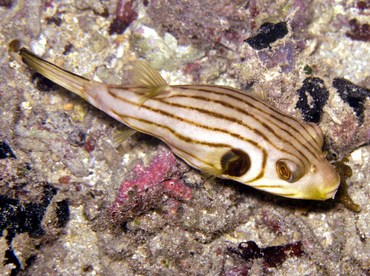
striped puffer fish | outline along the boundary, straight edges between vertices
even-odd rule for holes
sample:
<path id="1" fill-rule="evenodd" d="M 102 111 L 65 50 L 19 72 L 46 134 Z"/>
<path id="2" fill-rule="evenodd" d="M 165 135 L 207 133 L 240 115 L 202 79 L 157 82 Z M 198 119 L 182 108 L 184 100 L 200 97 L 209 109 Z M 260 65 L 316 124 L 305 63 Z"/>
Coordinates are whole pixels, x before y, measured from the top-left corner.
<path id="1" fill-rule="evenodd" d="M 215 85 L 168 85 L 160 74 L 143 61 L 134 62 L 132 85 L 122 86 L 105 84 L 90 80 L 67 71 L 39 57 L 23 47 L 19 53 L 29 66 L 52 81 L 80 96 L 93 105 L 134 130 L 152 135 L 164 141 L 174 153 L 193 167 L 220 178 L 230 179 L 279 196 L 301 199 L 322 200 L 333 198 L 339 186 L 340 178 L 333 166 L 326 160 L 322 151 L 323 135 L 319 127 L 311 123 L 304 123 L 276 109 L 260 99 L 234 88 Z"/>

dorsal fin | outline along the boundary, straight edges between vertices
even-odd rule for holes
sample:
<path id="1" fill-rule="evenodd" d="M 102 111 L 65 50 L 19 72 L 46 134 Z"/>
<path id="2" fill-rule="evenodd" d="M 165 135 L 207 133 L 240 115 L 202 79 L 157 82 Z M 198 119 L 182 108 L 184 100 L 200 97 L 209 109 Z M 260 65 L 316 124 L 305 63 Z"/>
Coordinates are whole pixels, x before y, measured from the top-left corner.
<path id="1" fill-rule="evenodd" d="M 169 86 L 159 73 L 148 64 L 145 61 L 139 60 L 133 63 L 133 70 L 132 68 L 133 76 L 133 85 L 137 86 L 137 90 L 136 90 L 139 94 L 143 94 L 143 98 L 142 103 L 147 100 L 160 94 L 166 91 Z"/>

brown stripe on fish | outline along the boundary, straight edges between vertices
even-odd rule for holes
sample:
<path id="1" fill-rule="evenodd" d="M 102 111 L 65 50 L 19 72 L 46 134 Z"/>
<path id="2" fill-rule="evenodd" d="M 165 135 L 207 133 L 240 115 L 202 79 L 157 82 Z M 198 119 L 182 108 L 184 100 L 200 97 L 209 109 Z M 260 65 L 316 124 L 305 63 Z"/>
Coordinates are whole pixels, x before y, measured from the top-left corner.
<path id="1" fill-rule="evenodd" d="M 208 85 L 175 85 L 171 87 L 178 87 L 184 89 L 191 89 L 208 92 L 216 92 L 218 91 L 222 93 L 226 93 L 230 95 L 235 94 L 239 95 L 247 99 L 247 100 L 251 100 L 261 105 L 263 105 L 269 110 L 273 110 L 275 114 L 276 113 L 285 118 L 288 119 L 295 121 L 295 122 L 303 127 L 304 127 L 309 124 L 302 125 L 302 124 L 299 120 L 295 118 L 268 104 L 268 103 L 255 98 L 255 97 L 235 88 L 223 86 L 215 85 L 210 85 L 206 84 Z M 274 115 L 273 113 L 269 113 L 269 114 Z M 254 107 L 257 108 L 258 110 L 258 107 Z M 308 132 L 307 128 L 306 131 Z M 313 138 L 315 137 L 310 137 Z"/>
<path id="2" fill-rule="evenodd" d="M 188 160 L 188 158 L 184 157 L 185 155 L 197 160 L 211 167 L 215 166 L 214 165 L 213 163 L 206 162 L 206 161 L 199 158 L 192 154 L 181 149 L 170 143 L 168 143 L 167 139 L 164 138 L 153 133 L 149 132 L 145 129 L 143 129 L 137 126 L 133 126 L 127 119 L 127 118 L 136 119 L 136 118 L 128 116 L 124 114 L 122 114 L 113 110 L 111 110 L 112 114 L 116 115 L 124 124 L 140 132 L 148 134 L 157 138 L 163 141 L 173 149 L 175 149 L 178 155 L 185 160 Z M 179 154 L 182 153 L 184 154 Z"/>
<path id="3" fill-rule="evenodd" d="M 259 100 L 253 98 L 253 97 L 233 88 L 230 89 L 242 96 L 252 98 L 256 102 L 263 104 L 269 109 L 275 111 L 270 115 L 277 120 L 279 120 L 281 124 L 285 126 L 286 130 L 282 129 L 285 131 L 289 131 L 291 129 L 295 130 L 305 141 L 307 143 L 313 147 L 315 147 L 315 144 L 311 144 L 311 141 L 316 142 L 316 150 L 321 152 L 322 147 L 323 137 L 322 132 L 316 124 L 313 123 L 314 127 L 308 123 L 303 123 L 299 120 L 264 102 L 260 102 Z M 278 114 L 285 119 L 289 120 L 291 123 L 295 123 L 295 126 L 286 122 L 287 121 L 282 121 L 275 117 L 274 113 Z M 306 132 L 307 136 L 304 135 L 298 128 L 302 129 Z M 311 129 L 314 129 L 315 134 L 312 134 Z M 321 138 L 318 141 L 317 138 Z M 317 129 L 321 131 L 318 132 Z"/>
<path id="4" fill-rule="evenodd" d="M 200 86 L 203 88 L 199 90 L 208 93 L 212 93 L 224 96 L 234 99 L 245 104 L 251 108 L 259 111 L 267 115 L 265 119 L 270 120 L 273 118 L 280 124 L 279 127 L 280 129 L 284 125 L 288 132 L 291 128 L 295 131 L 308 143 L 315 147 L 311 142 L 310 137 L 314 140 L 316 135 L 313 136 L 307 128 L 310 125 L 301 122 L 297 119 L 289 115 L 285 114 L 279 110 L 257 99 L 252 96 L 235 89 L 226 87 L 212 87 L 212 89 L 207 86 Z M 182 89 L 189 89 L 189 87 L 193 87 L 192 90 L 197 89 L 198 92 L 198 87 L 190 85 L 192 86 L 178 86 Z M 302 135 L 298 127 L 302 129 L 306 132 L 307 136 Z M 276 114 L 280 115 L 281 118 L 277 117 Z M 259 107 L 258 105 L 264 106 L 264 108 Z M 242 96 L 242 99 L 236 96 Z M 286 121 L 281 119 L 286 119 Z M 318 149 L 321 150 L 321 147 Z M 274 122 L 268 121 L 272 123 Z M 286 122 L 289 121 L 290 123 Z"/>
<path id="5" fill-rule="evenodd" d="M 308 122 L 307 127 L 312 134 L 311 138 L 312 136 L 315 142 L 316 142 L 318 151 L 321 151 L 323 144 L 324 140 L 323 139 L 323 134 L 321 130 L 317 124 L 313 123 L 309 123 Z"/>
<path id="6" fill-rule="evenodd" d="M 188 85 L 184 86 L 180 85 L 176 85 L 172 88 L 177 88 L 185 90 L 190 90 L 200 92 L 212 93 L 218 95 L 227 97 L 236 100 L 245 104 L 251 108 L 267 115 L 266 118 L 271 123 L 277 125 L 277 124 L 272 122 L 271 119 L 275 119 L 279 124 L 279 128 L 283 131 L 290 135 L 294 140 L 296 135 L 298 135 L 307 143 L 316 150 L 321 150 L 321 146 L 319 149 L 316 144 L 310 141 L 317 141 L 313 135 L 307 130 L 306 125 L 308 124 L 303 124 L 297 119 L 281 112 L 281 111 L 253 97 L 233 88 L 225 87 L 202 85 Z M 301 128 L 307 135 L 307 137 L 304 136 L 298 128 Z M 290 124 L 281 119 L 283 118 L 289 120 Z M 295 135 L 290 132 L 291 129 L 295 131 Z M 276 114 L 281 116 L 282 118 L 277 117 Z M 265 107 L 263 108 L 259 107 L 258 105 Z M 242 98 L 236 96 L 242 96 Z"/>
<path id="7" fill-rule="evenodd" d="M 277 146 L 266 137 L 261 131 L 255 132 L 262 137 L 273 146 L 273 147 L 282 152 L 287 153 L 297 158 L 303 165 L 309 163 L 309 158 L 302 151 L 297 148 L 297 145 L 292 144 L 292 143 L 284 138 L 280 135 L 268 125 L 261 120 L 256 117 L 251 113 L 234 106 L 222 101 L 210 100 L 209 98 L 197 96 L 175 95 L 177 96 L 171 96 L 171 98 L 180 97 L 202 100 L 206 103 L 212 102 L 217 103 L 221 105 L 238 111 L 243 114 L 251 117 L 258 122 L 273 135 L 274 135 L 277 140 L 283 141 L 288 144 L 292 146 L 300 154 L 298 155 L 292 152 Z M 169 98 L 164 98 L 162 99 L 152 99 L 155 101 L 159 101 L 163 103 L 181 108 L 192 109 L 204 114 L 210 114 L 214 117 L 224 119 L 234 123 L 237 123 L 242 126 L 247 128 L 252 131 L 254 131 L 257 129 L 251 127 L 245 123 L 238 119 L 215 112 L 207 110 L 203 108 L 199 108 L 187 105 L 171 102 L 167 100 Z M 310 152 L 312 158 L 317 158 L 317 154 L 314 153 L 303 144 L 299 141 L 293 136 L 290 137 L 297 142 L 301 146 L 306 150 Z M 300 157 L 301 155 L 305 160 L 304 162 Z"/>
<path id="8" fill-rule="evenodd" d="M 295 127 L 302 128 L 306 132 L 307 136 L 301 135 L 301 136 L 305 141 L 313 146 L 308 138 L 311 137 L 314 141 L 315 139 L 307 129 L 305 126 L 309 124 L 303 124 L 297 119 L 289 115 L 285 114 L 279 110 L 257 99 L 252 96 L 233 88 L 225 87 L 202 85 L 185 85 L 187 86 L 178 85 L 174 86 L 175 87 L 186 90 L 190 90 L 202 92 L 211 93 L 218 95 L 225 96 L 240 101 L 248 106 L 253 109 L 255 109 L 267 115 L 267 119 L 273 118 L 278 121 L 280 125 L 285 127 L 288 131 L 292 128 L 300 135 L 300 131 Z M 275 116 L 277 114 L 295 124 L 295 126 L 284 121 L 280 118 Z M 259 107 L 258 105 L 265 107 L 263 108 Z M 236 97 L 241 96 L 242 98 Z M 321 148 L 318 149 L 321 150 Z"/>
<path id="9" fill-rule="evenodd" d="M 211 131 L 223 133 L 248 143 L 252 145 L 262 151 L 266 152 L 266 150 L 260 146 L 257 142 L 247 138 L 223 128 L 215 127 L 211 127 L 207 125 L 198 123 L 194 121 L 175 115 L 167 111 L 149 106 L 150 105 L 136 103 L 116 94 L 110 89 L 108 89 L 108 93 L 117 100 L 119 100 L 128 104 L 154 112 L 162 115 L 188 124 L 193 126 Z M 268 140 L 267 136 L 266 138 L 260 131 L 251 128 L 251 130 L 256 132 L 259 135 L 263 137 Z M 162 102 L 162 99 L 151 99 L 157 101 L 155 100 Z M 113 110 L 114 114 L 118 112 Z M 215 114 L 209 113 L 211 116 Z M 122 116 L 124 114 L 119 114 Z M 246 125 L 246 127 L 250 127 Z"/>
<path id="10" fill-rule="evenodd" d="M 145 128 L 141 129 L 135 124 L 130 123 L 129 119 L 130 119 L 146 124 L 154 126 L 157 128 L 161 128 L 166 130 L 174 136 L 180 140 L 187 143 L 203 145 L 212 148 L 224 148 L 225 150 L 230 149 L 230 145 L 225 144 L 221 143 L 215 143 L 197 140 L 185 136 L 180 134 L 173 129 L 168 126 L 163 125 L 152 121 L 123 114 L 122 114 L 115 110 L 111 110 L 111 112 L 120 118 L 124 123 L 133 128 L 141 132 L 149 134 L 163 140 L 168 144 L 176 148 L 187 155 L 194 156 L 183 150 L 175 146 L 174 143 L 168 143 L 163 137 L 159 136 L 152 132 L 148 132 Z M 264 148 L 260 148 L 263 154 L 261 168 L 257 176 L 246 183 L 253 182 L 263 177 L 266 164 L 267 160 L 267 153 Z M 207 166 L 213 167 L 218 170 L 220 169 L 213 166 L 215 165 L 198 158 L 194 158 L 204 163 Z M 188 158 L 182 157 L 186 160 L 191 164 L 192 164 L 191 160 L 187 159 Z"/>
<path id="11" fill-rule="evenodd" d="M 271 146 L 280 151 L 288 154 L 295 157 L 298 160 L 304 165 L 306 163 L 299 157 L 303 154 L 300 152 L 301 155 L 298 155 L 288 151 L 282 148 L 277 147 L 268 137 L 259 130 L 248 125 L 243 122 L 242 120 L 219 113 L 211 111 L 201 108 L 185 105 L 167 101 L 166 99 L 154 99 L 152 100 L 157 101 L 170 106 L 187 109 L 191 109 L 200 113 L 206 114 L 214 118 L 217 118 L 229 121 L 231 123 L 237 123 L 242 127 L 244 127 L 258 135 L 267 141 Z M 262 123 L 264 127 L 274 134 L 277 134 L 270 127 L 263 123 Z M 286 141 L 281 137 L 275 135 L 279 140 Z M 304 161 L 308 162 L 308 158 Z M 241 138 L 244 140 L 244 137 Z M 225 132 L 228 130 L 224 130 Z"/>
<path id="12" fill-rule="evenodd" d="M 248 143 L 253 145 L 261 150 L 266 150 L 261 147 L 258 143 L 252 140 L 230 131 L 224 128 L 214 127 L 210 127 L 209 125 L 201 124 L 196 122 L 173 114 L 169 112 L 162 109 L 154 108 L 148 105 L 144 104 L 138 104 L 134 102 L 130 101 L 123 97 L 116 95 L 113 91 L 108 90 L 108 92 L 111 96 L 124 102 L 141 108 L 146 109 L 151 111 L 171 118 L 206 130 L 224 133 L 228 135 Z M 183 107 L 196 110 L 200 112 L 203 112 L 213 117 L 221 118 L 227 120 L 231 122 L 236 122 L 252 131 L 258 135 L 262 137 L 267 141 L 273 146 L 274 146 L 264 134 L 260 131 L 245 124 L 241 121 L 218 113 L 207 111 L 208 110 L 194 108 L 190 106 L 183 106 Z M 157 99 L 153 98 L 152 101 L 157 101 L 168 105 L 169 103 L 162 99 Z M 277 149 L 281 151 L 289 154 L 290 153 L 282 149 Z M 299 156 L 291 154 L 294 156 L 299 160 Z"/>

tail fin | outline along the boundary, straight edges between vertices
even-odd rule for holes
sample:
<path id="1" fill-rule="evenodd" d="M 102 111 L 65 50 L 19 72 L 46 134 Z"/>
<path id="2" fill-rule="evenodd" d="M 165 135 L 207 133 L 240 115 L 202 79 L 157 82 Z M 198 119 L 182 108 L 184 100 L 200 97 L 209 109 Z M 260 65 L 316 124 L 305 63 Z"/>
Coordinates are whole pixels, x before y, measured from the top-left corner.
<path id="1" fill-rule="evenodd" d="M 68 90 L 76 94 L 85 99 L 86 99 L 85 89 L 87 85 L 91 84 L 91 81 L 85 78 L 63 69 L 41 58 L 33 53 L 29 50 L 25 48 L 20 48 L 20 54 L 28 66 L 29 66 L 37 72 L 54 82 Z"/>

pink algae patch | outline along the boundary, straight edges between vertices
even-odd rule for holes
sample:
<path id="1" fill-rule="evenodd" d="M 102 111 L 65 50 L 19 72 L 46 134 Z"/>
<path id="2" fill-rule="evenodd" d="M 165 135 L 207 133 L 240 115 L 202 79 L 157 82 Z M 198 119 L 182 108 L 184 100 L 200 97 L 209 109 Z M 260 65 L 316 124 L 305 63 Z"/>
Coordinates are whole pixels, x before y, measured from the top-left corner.
<path id="1" fill-rule="evenodd" d="M 172 152 L 164 148 L 159 150 L 158 154 L 152 159 L 149 166 L 145 167 L 143 163 L 141 162 L 134 167 L 130 174 L 129 180 L 124 180 L 118 190 L 116 198 L 110 209 L 114 216 L 121 212 L 131 211 L 138 212 L 142 211 L 153 205 L 157 204 L 166 200 L 177 200 L 184 201 L 192 199 L 192 190 L 184 184 L 181 176 L 181 172 L 178 164 Z"/>

